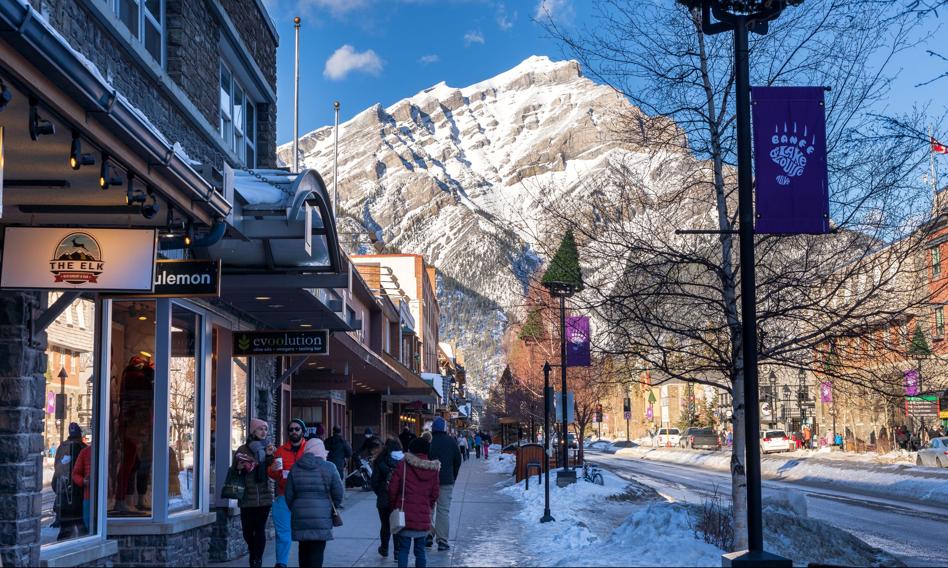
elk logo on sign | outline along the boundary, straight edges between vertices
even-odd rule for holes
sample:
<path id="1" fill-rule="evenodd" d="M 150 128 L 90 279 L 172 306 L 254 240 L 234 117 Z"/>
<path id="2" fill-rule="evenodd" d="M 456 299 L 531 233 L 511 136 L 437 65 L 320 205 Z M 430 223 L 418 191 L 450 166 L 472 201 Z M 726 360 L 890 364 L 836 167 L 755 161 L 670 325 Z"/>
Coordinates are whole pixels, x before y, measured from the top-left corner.
<path id="1" fill-rule="evenodd" d="M 77 285 L 89 283 L 97 283 L 97 278 L 104 270 L 104 263 L 101 249 L 98 243 L 91 235 L 81 232 L 76 232 L 68 235 L 59 242 L 50 261 L 50 271 L 55 277 L 54 282 L 64 282 Z"/>
<path id="2" fill-rule="evenodd" d="M 811 141 L 807 140 L 807 128 L 804 124 L 803 136 L 798 137 L 796 122 L 791 133 L 788 129 L 787 124 L 784 124 L 783 133 L 779 133 L 779 127 L 775 126 L 775 132 L 771 139 L 772 148 L 769 154 L 772 161 L 782 169 L 783 173 L 775 178 L 779 185 L 786 186 L 790 184 L 790 178 L 802 175 L 807 165 L 807 157 L 814 152 L 814 147 L 816 143 L 815 134 L 811 136 Z"/>

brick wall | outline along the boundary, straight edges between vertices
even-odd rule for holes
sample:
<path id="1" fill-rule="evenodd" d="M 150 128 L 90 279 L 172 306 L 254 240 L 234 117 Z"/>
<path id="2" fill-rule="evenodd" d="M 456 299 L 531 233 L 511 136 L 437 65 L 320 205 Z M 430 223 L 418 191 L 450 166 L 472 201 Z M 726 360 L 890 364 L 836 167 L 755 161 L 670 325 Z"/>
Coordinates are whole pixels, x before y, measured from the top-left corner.
<path id="1" fill-rule="evenodd" d="M 34 566 L 39 564 L 42 466 L 41 460 L 45 385 L 44 373 L 46 365 L 44 347 L 40 342 L 30 341 L 28 323 L 34 319 L 34 312 L 40 305 L 39 293 L 0 292 L 0 560 L 3 566 Z"/>

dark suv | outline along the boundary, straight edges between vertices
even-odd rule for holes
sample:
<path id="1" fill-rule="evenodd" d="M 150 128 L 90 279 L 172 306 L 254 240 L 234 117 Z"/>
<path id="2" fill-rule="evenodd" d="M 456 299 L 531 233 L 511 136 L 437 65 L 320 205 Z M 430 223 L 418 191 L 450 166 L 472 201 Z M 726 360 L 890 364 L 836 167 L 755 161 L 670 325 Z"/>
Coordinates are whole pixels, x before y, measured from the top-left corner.
<path id="1" fill-rule="evenodd" d="M 690 427 L 682 436 L 679 444 L 681 448 L 706 449 L 715 450 L 720 449 L 720 442 L 716 433 L 710 428 L 706 428 Z"/>

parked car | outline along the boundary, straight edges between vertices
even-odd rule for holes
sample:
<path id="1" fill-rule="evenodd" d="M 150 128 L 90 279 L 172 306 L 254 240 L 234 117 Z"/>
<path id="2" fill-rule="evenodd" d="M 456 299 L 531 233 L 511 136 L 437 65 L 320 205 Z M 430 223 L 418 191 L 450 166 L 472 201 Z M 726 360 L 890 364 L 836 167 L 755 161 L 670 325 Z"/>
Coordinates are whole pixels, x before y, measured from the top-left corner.
<path id="1" fill-rule="evenodd" d="M 943 468 L 948 468 L 948 437 L 941 437 L 937 438 L 933 438 L 926 447 L 918 450 L 916 464 L 920 466 L 929 466 Z"/>
<path id="2" fill-rule="evenodd" d="M 760 438 L 760 449 L 762 454 L 791 451 L 791 447 L 795 448 L 795 442 L 789 438 L 783 430 L 767 430 L 761 431 Z"/>
<path id="3" fill-rule="evenodd" d="M 604 440 L 599 440 L 590 443 L 584 447 L 588 448 L 586 449 L 597 451 L 603 451 L 609 448 L 612 444 L 611 442 Z"/>
<path id="4" fill-rule="evenodd" d="M 662 447 L 670 445 L 674 447 L 678 447 L 681 439 L 681 431 L 677 428 L 660 428 L 655 438 L 655 445 L 658 447 Z"/>
<path id="5" fill-rule="evenodd" d="M 681 437 L 679 445 L 683 448 L 702 449 L 716 450 L 721 448 L 717 434 L 710 428 L 703 428 L 691 427 L 686 430 L 685 434 Z"/>

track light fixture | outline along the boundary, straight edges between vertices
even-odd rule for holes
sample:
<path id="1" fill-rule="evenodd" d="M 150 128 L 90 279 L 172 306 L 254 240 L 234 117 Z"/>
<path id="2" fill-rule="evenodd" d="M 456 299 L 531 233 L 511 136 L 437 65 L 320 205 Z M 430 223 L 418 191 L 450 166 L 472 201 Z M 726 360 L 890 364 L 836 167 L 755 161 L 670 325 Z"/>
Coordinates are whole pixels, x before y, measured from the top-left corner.
<path id="1" fill-rule="evenodd" d="M 72 136 L 72 140 L 69 161 L 70 167 L 74 170 L 79 170 L 83 166 L 95 165 L 95 159 L 93 155 L 89 153 L 82 153 L 80 135 L 77 131 L 73 131 Z"/>
<path id="2" fill-rule="evenodd" d="M 185 229 L 185 233 L 183 241 L 185 248 L 189 248 L 193 241 L 193 230 L 191 222 L 187 221 Z"/>
<path id="3" fill-rule="evenodd" d="M 122 178 L 119 174 L 116 167 L 111 162 L 110 158 L 107 154 L 103 154 L 100 172 L 99 184 L 101 189 L 106 190 L 113 185 L 121 186 L 123 182 Z"/>
<path id="4" fill-rule="evenodd" d="M 35 142 L 40 136 L 47 135 L 51 135 L 55 133 L 55 126 L 49 120 L 41 118 L 38 111 L 38 100 L 34 97 L 30 97 L 29 126 L 30 138 Z"/>
<path id="5" fill-rule="evenodd" d="M 6 107 L 12 100 L 13 96 L 11 91 L 10 91 L 2 80 L 0 80 L 0 111 L 3 111 Z"/>
<path id="6" fill-rule="evenodd" d="M 143 203 L 141 209 L 141 213 L 144 218 L 149 220 L 153 218 L 158 214 L 160 207 L 155 196 L 153 189 L 149 187 L 146 190 L 148 198 L 150 198 L 151 202 L 147 204 Z"/>
<path id="7" fill-rule="evenodd" d="M 144 191 L 135 188 L 134 181 L 134 174 L 130 170 L 127 174 L 127 180 L 126 203 L 128 205 L 144 204 L 146 197 Z"/>

